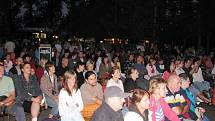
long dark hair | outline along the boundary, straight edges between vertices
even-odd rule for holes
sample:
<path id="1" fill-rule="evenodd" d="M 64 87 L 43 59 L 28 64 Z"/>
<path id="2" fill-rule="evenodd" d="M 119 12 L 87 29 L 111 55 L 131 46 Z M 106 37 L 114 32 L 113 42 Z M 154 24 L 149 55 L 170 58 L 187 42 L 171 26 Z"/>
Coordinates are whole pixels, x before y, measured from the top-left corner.
<path id="1" fill-rule="evenodd" d="M 136 111 L 137 109 L 137 113 L 139 113 L 144 120 L 145 121 L 149 120 L 148 119 L 148 111 L 146 110 L 144 111 L 145 115 L 145 116 L 141 114 L 141 113 L 137 107 L 137 103 L 141 102 L 141 101 L 144 96 L 148 96 L 149 98 L 149 93 L 146 91 L 142 89 L 134 89 L 133 91 L 132 89 L 132 94 L 133 92 L 131 99 L 130 97 L 131 102 L 130 105 L 131 103 L 130 108 L 131 111 L 131 108 L 135 108 Z"/>
<path id="2" fill-rule="evenodd" d="M 67 84 L 69 77 L 70 79 L 70 75 L 74 76 L 76 81 L 74 86 L 73 89 L 75 89 L 76 92 L 78 89 L 77 80 L 77 76 L 75 72 L 70 70 L 68 72 L 67 70 L 64 74 L 64 79 L 63 86 L 65 90 L 70 94 L 68 95 L 72 95 L 72 92 L 69 90 L 68 83 Z"/>

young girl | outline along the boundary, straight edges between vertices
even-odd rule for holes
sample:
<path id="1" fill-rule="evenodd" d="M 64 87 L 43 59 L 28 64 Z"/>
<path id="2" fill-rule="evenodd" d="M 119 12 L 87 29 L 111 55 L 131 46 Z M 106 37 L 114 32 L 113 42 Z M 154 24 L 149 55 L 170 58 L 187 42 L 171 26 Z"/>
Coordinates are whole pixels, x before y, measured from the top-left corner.
<path id="1" fill-rule="evenodd" d="M 63 87 L 60 92 L 59 97 L 59 113 L 61 117 L 61 121 L 84 121 L 83 116 L 82 118 L 81 112 L 83 108 L 83 103 L 80 90 L 77 87 L 77 77 L 75 72 L 73 71 L 66 71 L 64 75 L 65 76 L 65 80 L 63 84 Z"/>
<path id="2" fill-rule="evenodd" d="M 150 100 L 149 118 L 149 121 L 164 121 L 166 116 L 170 121 L 180 121 L 177 115 L 176 114 L 169 106 L 165 101 L 165 100 L 162 98 L 166 96 L 167 91 L 166 84 L 163 79 L 159 78 L 157 79 L 153 79 L 150 81 L 149 92 L 151 93 Z"/>

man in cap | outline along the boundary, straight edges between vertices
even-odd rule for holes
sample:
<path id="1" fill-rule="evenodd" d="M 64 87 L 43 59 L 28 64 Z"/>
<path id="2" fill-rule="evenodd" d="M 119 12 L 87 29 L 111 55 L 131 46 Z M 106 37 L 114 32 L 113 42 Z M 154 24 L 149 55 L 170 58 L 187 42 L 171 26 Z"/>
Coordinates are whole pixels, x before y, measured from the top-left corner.
<path id="1" fill-rule="evenodd" d="M 129 93 L 124 93 L 119 87 L 115 86 L 109 86 L 111 87 L 107 87 L 104 93 L 104 100 L 101 106 L 95 111 L 91 120 L 92 121 L 124 121 L 123 116 L 121 110 L 124 102 L 125 102 L 124 98 L 126 98 L 131 94 Z"/>

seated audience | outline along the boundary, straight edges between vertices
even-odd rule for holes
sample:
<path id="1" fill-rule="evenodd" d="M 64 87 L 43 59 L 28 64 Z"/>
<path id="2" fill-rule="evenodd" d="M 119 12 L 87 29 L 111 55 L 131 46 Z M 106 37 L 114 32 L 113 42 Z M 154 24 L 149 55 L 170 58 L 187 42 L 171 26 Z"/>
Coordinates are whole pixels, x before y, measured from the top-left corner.
<path id="1" fill-rule="evenodd" d="M 149 61 L 149 62 L 146 67 L 149 77 L 152 77 L 158 75 L 159 73 L 156 68 L 155 63 L 156 65 L 156 60 L 154 58 L 150 58 Z"/>
<path id="2" fill-rule="evenodd" d="M 4 76 L 4 61 L 2 60 L 0 60 L 0 115 L 4 115 L 5 112 L 6 114 L 6 109 L 8 106 L 12 106 L 13 102 L 14 104 L 15 98 L 15 90 L 13 81 L 10 77 Z"/>
<path id="3" fill-rule="evenodd" d="M 82 116 L 81 112 L 83 108 L 83 103 L 80 90 L 78 89 L 77 84 L 77 76 L 75 72 L 73 71 L 66 71 L 64 75 L 65 75 L 65 79 L 63 84 L 63 88 L 61 90 L 59 94 L 59 112 L 61 119 L 61 121 L 84 121 L 83 117 Z"/>
<path id="4" fill-rule="evenodd" d="M 162 76 L 162 78 L 166 81 L 167 81 L 170 75 L 171 74 L 175 73 L 175 69 L 176 67 L 174 61 L 169 61 L 171 62 L 167 62 L 165 66 L 165 70 Z"/>
<path id="5" fill-rule="evenodd" d="M 121 110 L 123 106 L 124 101 L 125 102 L 124 98 L 126 98 L 131 94 L 127 93 L 124 93 L 119 87 L 115 86 L 109 86 L 111 87 L 107 87 L 104 93 L 104 100 L 101 106 L 95 111 L 91 120 L 92 121 L 124 121 L 123 115 Z"/>
<path id="6" fill-rule="evenodd" d="M 181 59 L 182 60 L 179 59 L 175 61 L 176 68 L 175 69 L 176 74 L 178 75 L 182 73 L 186 73 L 185 72 L 183 69 L 184 65 L 184 61 Z"/>
<path id="7" fill-rule="evenodd" d="M 21 67 L 23 63 L 23 59 L 20 57 L 18 57 L 15 62 L 15 65 L 11 68 L 9 72 L 10 72 L 9 75 L 12 76 L 16 74 L 17 75 L 21 75 Z"/>
<path id="8" fill-rule="evenodd" d="M 112 58 L 112 59 L 111 63 L 112 67 L 117 66 L 120 68 L 121 71 L 121 65 L 119 61 L 119 57 L 116 55 L 115 54 Z"/>
<path id="9" fill-rule="evenodd" d="M 120 67 L 115 66 L 114 68 L 113 66 L 112 73 L 112 78 L 109 80 L 108 81 L 106 87 L 114 86 L 118 86 L 124 93 L 124 89 L 122 81 L 120 79 L 121 75 L 120 77 L 121 73 L 121 72 L 119 68 Z"/>
<path id="10" fill-rule="evenodd" d="M 204 115 L 203 115 L 205 111 L 206 110 L 200 107 L 197 107 L 196 102 L 196 99 L 192 92 L 195 92 L 193 91 L 197 92 L 195 94 L 195 95 L 198 94 L 198 90 L 196 91 L 194 90 L 196 90 L 195 87 L 191 86 L 190 85 L 190 81 L 188 76 L 184 73 L 183 73 L 179 75 L 181 79 L 181 83 L 182 93 L 185 98 L 188 105 L 189 105 L 189 109 L 187 113 L 184 114 L 184 118 L 194 120 L 196 121 L 198 118 L 198 120 L 202 120 L 204 121 L 208 120 L 206 116 Z M 198 117 L 196 114 L 196 109 L 198 108 L 199 109 L 201 114 L 202 114 L 203 117 Z M 200 119 L 201 118 L 203 119 Z"/>
<path id="11" fill-rule="evenodd" d="M 40 89 L 39 85 L 36 79 L 36 76 L 32 75 L 31 74 L 31 67 L 30 63 L 26 62 L 23 64 L 22 71 L 22 75 L 15 76 L 14 79 L 13 77 L 16 93 L 16 99 L 15 108 L 16 120 L 19 121 L 26 121 L 25 114 L 25 112 L 30 112 L 32 117 L 32 121 L 37 121 L 37 118 L 39 114 L 40 109 L 40 105 L 42 98 L 42 93 Z"/>
<path id="12" fill-rule="evenodd" d="M 148 80 L 150 77 L 148 76 L 148 72 L 144 64 L 144 57 L 142 55 L 138 55 L 136 59 L 136 64 L 135 62 L 134 67 L 138 70 L 139 74 L 139 78 L 143 79 L 144 78 Z"/>
<path id="13" fill-rule="evenodd" d="M 111 64 L 107 55 L 104 55 L 102 58 L 101 63 L 99 67 L 98 77 L 100 77 L 106 73 L 110 73 L 112 69 L 112 68 Z"/>
<path id="14" fill-rule="evenodd" d="M 83 73 L 85 79 L 85 73 L 88 71 L 92 71 L 96 74 L 96 78 L 97 78 L 97 74 L 95 70 L 94 69 L 94 62 L 92 60 L 88 60 L 86 63 L 86 69 Z"/>
<path id="15" fill-rule="evenodd" d="M 180 120 L 183 120 L 183 114 L 187 112 L 189 108 L 181 91 L 180 92 L 181 84 L 181 80 L 179 76 L 175 74 L 171 74 L 169 77 L 169 79 L 167 81 L 167 93 L 165 97 L 164 98 L 165 100 L 172 109 L 178 116 Z"/>
<path id="16" fill-rule="evenodd" d="M 41 57 L 40 62 L 39 68 L 38 66 L 35 72 L 37 79 L 40 85 L 41 78 L 43 75 L 47 73 L 47 69 L 46 71 L 45 66 L 48 61 L 49 60 L 45 57 Z"/>
<path id="17" fill-rule="evenodd" d="M 161 58 L 159 58 L 157 63 L 155 65 L 157 70 L 161 75 L 163 73 L 165 68 L 164 64 L 164 60 Z"/>
<path id="18" fill-rule="evenodd" d="M 126 113 L 124 117 L 124 121 L 148 121 L 148 110 L 150 107 L 149 97 L 149 93 L 143 90 L 139 89 L 135 89 L 131 92 L 133 93 L 131 99 L 130 97 L 131 103 L 128 108 L 129 108 L 129 112 Z"/>
<path id="19" fill-rule="evenodd" d="M 126 78 L 124 85 L 125 92 L 128 92 L 134 89 L 137 89 L 138 88 L 137 79 L 139 75 L 139 73 L 136 68 L 131 68 L 128 72 L 128 76 L 130 77 Z"/>
<path id="20" fill-rule="evenodd" d="M 84 63 L 80 61 L 79 61 L 76 66 L 75 68 L 75 72 L 77 76 L 77 80 L 78 88 L 82 87 L 81 86 L 85 81 L 83 73 L 85 69 L 85 63 Z"/>
<path id="21" fill-rule="evenodd" d="M 163 79 L 159 78 L 155 79 L 150 80 L 149 92 L 151 93 L 150 100 L 149 117 L 149 121 L 161 121 L 165 120 L 165 117 L 172 121 L 180 121 L 176 114 L 165 101 L 163 98 L 166 97 L 167 91 L 166 84 Z"/>
<path id="22" fill-rule="evenodd" d="M 193 84 L 196 88 L 202 92 L 207 93 L 209 94 L 210 90 L 211 89 L 210 84 L 209 82 L 204 80 L 202 72 L 202 69 L 200 68 L 201 62 L 200 58 L 196 57 L 193 61 L 193 63 L 192 67 L 194 70 L 193 75 L 192 73 L 193 80 Z M 207 96 L 210 98 L 210 95 Z"/>
<path id="23" fill-rule="evenodd" d="M 47 72 L 47 73 L 42 76 L 41 78 L 41 82 L 40 87 L 45 97 L 45 104 L 50 107 L 52 107 L 51 113 L 49 114 L 48 118 L 53 118 L 53 116 L 57 116 L 58 114 L 58 93 L 59 95 L 58 87 L 57 76 L 53 73 L 55 73 L 55 67 L 53 63 L 49 62 L 47 62 L 45 67 Z"/>
<path id="24" fill-rule="evenodd" d="M 85 78 L 85 82 L 81 87 L 80 89 L 84 105 L 84 108 L 82 112 L 83 116 L 85 119 L 86 120 L 91 118 L 93 114 L 94 111 L 99 107 L 102 102 L 103 96 L 102 86 L 97 82 L 96 74 L 92 71 L 88 71 L 87 73 L 86 71 Z"/>
<path id="25" fill-rule="evenodd" d="M 11 59 L 10 53 L 7 53 L 5 57 L 4 64 L 5 75 L 9 76 L 7 75 L 9 75 L 9 70 L 13 67 L 13 63 Z"/>

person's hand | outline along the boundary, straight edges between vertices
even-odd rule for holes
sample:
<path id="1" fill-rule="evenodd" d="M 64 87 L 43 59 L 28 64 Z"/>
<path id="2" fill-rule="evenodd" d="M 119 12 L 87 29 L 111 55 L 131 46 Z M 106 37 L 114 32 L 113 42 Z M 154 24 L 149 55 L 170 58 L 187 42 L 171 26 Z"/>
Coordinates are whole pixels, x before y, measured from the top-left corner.
<path id="1" fill-rule="evenodd" d="M 55 102 L 58 102 L 58 98 L 59 100 L 58 96 L 55 96 L 54 99 Z"/>
<path id="2" fill-rule="evenodd" d="M 182 112 L 182 108 L 179 106 L 175 107 L 173 107 L 172 110 L 178 115 L 180 115 Z"/>
<path id="3" fill-rule="evenodd" d="M 201 113 L 205 113 L 206 111 L 204 108 L 200 107 L 200 109 Z"/>
<path id="4" fill-rule="evenodd" d="M 36 98 L 32 97 L 31 101 L 35 102 L 36 103 L 41 103 L 41 97 L 37 96 L 39 97 L 34 97 Z"/>
<path id="5" fill-rule="evenodd" d="M 94 101 L 96 102 L 94 103 L 101 104 L 102 104 L 102 101 L 96 96 L 91 99 Z"/>
<path id="6" fill-rule="evenodd" d="M 2 102 L 0 102 L 0 106 L 3 106 L 5 104 Z"/>

